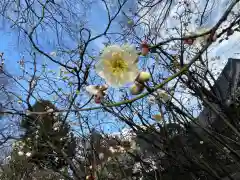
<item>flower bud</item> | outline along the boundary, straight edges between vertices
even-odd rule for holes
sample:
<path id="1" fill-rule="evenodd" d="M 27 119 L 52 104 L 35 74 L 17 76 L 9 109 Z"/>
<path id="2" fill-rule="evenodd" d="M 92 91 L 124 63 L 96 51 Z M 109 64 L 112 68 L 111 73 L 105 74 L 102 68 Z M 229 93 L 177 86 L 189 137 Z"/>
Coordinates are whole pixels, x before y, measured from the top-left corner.
<path id="1" fill-rule="evenodd" d="M 141 47 L 148 47 L 147 41 L 145 40 L 141 43 Z"/>
<path id="2" fill-rule="evenodd" d="M 190 39 L 185 39 L 184 42 L 184 44 L 192 45 L 194 43 L 194 39 L 188 38 Z"/>
<path id="3" fill-rule="evenodd" d="M 149 80 L 151 76 L 150 73 L 146 72 L 140 72 L 139 77 L 138 75 L 137 81 L 143 83 Z"/>
<path id="4" fill-rule="evenodd" d="M 98 95 L 95 95 L 94 98 L 94 100 L 96 104 L 100 104 L 102 99 L 102 96 Z"/>
<path id="5" fill-rule="evenodd" d="M 128 27 L 132 27 L 134 25 L 134 21 L 133 20 L 129 20 L 127 21 Z"/>
<path id="6" fill-rule="evenodd" d="M 146 56 L 149 52 L 149 48 L 147 47 L 143 47 L 142 50 L 141 54 L 144 56 Z"/>
<path id="7" fill-rule="evenodd" d="M 149 104 L 156 104 L 156 101 L 155 96 L 151 95 L 150 96 L 149 95 L 147 99 Z"/>
<path id="8" fill-rule="evenodd" d="M 164 103 L 168 102 L 171 98 L 165 91 L 159 90 L 158 91 L 158 96 Z"/>
<path id="9" fill-rule="evenodd" d="M 104 153 L 99 153 L 99 159 L 102 160 L 104 159 Z"/>
<path id="10" fill-rule="evenodd" d="M 153 115 L 153 119 L 155 119 L 157 121 L 161 121 L 162 119 L 162 118 L 161 114 L 155 114 L 157 115 Z"/>
<path id="11" fill-rule="evenodd" d="M 143 41 L 141 44 L 141 53 L 144 57 L 145 56 L 149 53 L 149 46 L 146 41 Z"/>
<path id="12" fill-rule="evenodd" d="M 143 89 L 144 91 L 144 86 L 140 84 L 136 84 L 135 82 L 135 84 L 131 86 L 130 91 L 132 95 L 137 95 L 141 93 L 142 93 Z"/>

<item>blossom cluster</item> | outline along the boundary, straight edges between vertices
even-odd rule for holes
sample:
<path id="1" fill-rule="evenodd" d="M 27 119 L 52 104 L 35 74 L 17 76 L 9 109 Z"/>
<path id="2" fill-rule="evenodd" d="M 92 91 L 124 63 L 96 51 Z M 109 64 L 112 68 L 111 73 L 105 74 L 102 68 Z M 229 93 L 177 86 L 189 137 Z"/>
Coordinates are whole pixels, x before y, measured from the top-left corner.
<path id="1" fill-rule="evenodd" d="M 25 152 L 24 149 L 26 149 L 26 143 L 21 141 L 17 141 L 13 143 L 13 148 L 19 151 L 16 153 L 20 156 L 24 156 L 25 154 L 26 157 L 30 157 L 32 154 L 32 152 Z M 26 139 L 29 140 L 30 140 L 30 138 Z"/>
<path id="2" fill-rule="evenodd" d="M 126 44 L 121 46 L 117 45 L 110 45 L 104 48 L 98 61 L 95 65 L 95 70 L 98 75 L 106 81 L 106 85 L 90 85 L 85 88 L 87 92 L 94 96 L 95 103 L 101 103 L 105 95 L 105 91 L 110 87 L 116 88 L 123 87 L 130 83 L 134 84 L 130 87 L 130 91 L 132 95 L 137 95 L 143 92 L 144 88 L 144 83 L 150 79 L 150 74 L 147 72 L 141 72 L 138 68 L 138 64 L 137 64 L 139 56 L 137 50 L 133 45 Z M 149 52 L 149 47 L 147 43 L 148 42 L 144 42 L 140 45 L 142 50 L 141 55 L 146 56 Z"/>

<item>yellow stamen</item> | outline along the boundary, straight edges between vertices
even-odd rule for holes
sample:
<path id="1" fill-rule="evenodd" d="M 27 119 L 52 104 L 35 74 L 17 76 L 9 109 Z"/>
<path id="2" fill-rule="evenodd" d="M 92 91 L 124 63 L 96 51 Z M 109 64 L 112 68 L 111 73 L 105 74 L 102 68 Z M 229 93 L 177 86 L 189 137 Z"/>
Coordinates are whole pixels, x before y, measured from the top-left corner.
<path id="1" fill-rule="evenodd" d="M 117 76 L 126 71 L 127 71 L 128 65 L 124 59 L 122 57 L 121 53 L 117 53 L 115 52 L 113 53 L 112 54 L 112 59 L 108 62 L 111 62 L 107 65 L 108 67 L 108 68 L 113 75 Z"/>

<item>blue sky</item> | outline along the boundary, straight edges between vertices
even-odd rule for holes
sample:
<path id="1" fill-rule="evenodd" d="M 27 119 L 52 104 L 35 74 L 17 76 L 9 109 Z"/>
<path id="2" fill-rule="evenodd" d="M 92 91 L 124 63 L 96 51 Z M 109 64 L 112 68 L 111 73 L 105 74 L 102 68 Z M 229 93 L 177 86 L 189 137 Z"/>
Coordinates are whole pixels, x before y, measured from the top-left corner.
<path id="1" fill-rule="evenodd" d="M 6 65 L 5 67 L 9 73 L 15 77 L 22 74 L 19 64 L 17 63 L 23 56 L 25 61 L 25 62 L 30 61 L 32 62 L 32 56 L 29 55 L 29 51 L 32 51 L 31 47 L 26 38 L 22 38 L 24 37 L 19 35 L 18 31 L 10 28 L 10 24 L 8 22 L 4 22 L 3 26 L 0 30 L 1 41 L 0 44 L 0 51 L 4 52 L 6 61 L 5 63 Z M 87 15 L 87 19 L 88 23 L 87 27 L 91 29 L 92 37 L 104 31 L 107 25 L 107 14 L 105 9 L 103 5 L 98 4 L 94 4 Z M 46 27 L 43 33 L 40 28 L 37 29 L 38 37 L 38 45 L 44 52 L 49 53 L 54 51 L 58 53 L 57 50 L 58 47 L 55 45 L 57 42 L 56 36 L 52 30 Z M 42 56 L 37 58 L 38 67 L 41 72 L 41 64 L 47 63 L 47 71 L 50 70 L 55 71 L 58 75 L 59 66 L 51 62 L 45 57 Z M 92 47 L 98 51 L 104 47 L 103 42 L 106 40 L 102 37 L 101 37 L 91 43 L 88 49 L 89 51 Z M 76 48 L 76 40 L 75 42 L 70 39 L 69 36 L 63 34 L 62 38 L 65 46 L 67 46 L 70 48 Z M 21 93 L 22 88 L 18 87 L 16 93 L 20 96 L 25 100 L 26 98 L 26 92 L 22 91 Z M 66 84 L 64 83 L 58 83 L 59 87 L 62 88 L 65 94 L 71 88 L 65 88 Z M 29 85 L 26 81 L 20 80 L 19 82 L 27 89 Z M 33 70 L 28 69 L 33 65 L 26 63 L 26 69 L 30 74 Z M 118 27 L 117 23 L 113 23 L 115 24 L 109 29 L 116 31 Z M 41 97 L 46 97 L 44 92 L 39 91 Z M 57 55 L 54 59 L 62 60 L 62 57 Z M 101 113 L 98 115 L 106 118 L 106 114 Z M 48 75 L 52 78 L 57 75 Z M 31 101 L 33 103 L 36 101 L 32 98 Z M 110 128 L 106 124 L 105 129 Z M 20 41 L 17 40 L 20 36 Z M 62 1 L 56 1 L 57 3 Z M 46 98 L 52 98 L 51 96 Z M 84 96 L 82 97 L 89 98 Z"/>
<path id="2" fill-rule="evenodd" d="M 4 52 L 5 62 L 5 67 L 7 71 L 8 72 L 12 75 L 14 76 L 18 76 L 22 74 L 20 68 L 19 64 L 16 62 L 18 61 L 24 56 L 25 61 L 32 61 L 32 58 L 26 50 L 26 47 L 28 50 L 32 48 L 29 48 L 29 44 L 26 39 L 22 39 L 20 35 L 20 42 L 18 42 L 18 35 L 19 35 L 17 30 L 11 29 L 9 23 L 5 21 L 5 22 L 1 24 L 2 26 L 0 30 L 0 35 L 1 39 L 0 44 L 0 52 Z M 94 14 L 91 15 L 95 15 L 90 17 L 89 16 L 89 21 L 93 22 L 91 25 L 91 29 L 97 33 L 99 33 L 103 30 L 104 26 L 104 22 L 99 17 L 103 16 L 105 14 L 103 9 L 99 6 L 95 7 L 91 10 L 98 12 L 98 15 Z M 40 35 L 40 39 L 39 37 L 41 48 L 43 48 L 45 52 L 49 53 L 56 50 L 55 46 L 54 48 L 54 43 L 56 39 L 54 34 L 51 32 L 47 35 L 45 31 L 44 34 L 39 31 Z M 48 67 L 48 69 L 54 70 L 54 71 L 58 70 L 58 65 L 49 62 L 49 60 L 47 61 Z M 96 40 L 91 46 L 95 48 L 97 48 L 101 46 L 102 43 L 99 39 L 97 43 Z M 40 68 L 46 59 L 47 58 L 41 57 L 37 59 Z M 21 81 L 21 84 L 26 88 L 28 87 L 28 83 Z M 71 46 L 71 40 L 67 39 L 63 42 L 65 42 L 69 41 L 67 46 Z M 24 100 L 25 99 L 24 95 L 19 92 L 17 93 L 22 96 Z M 29 67 L 26 68 L 29 70 Z M 26 65 L 29 66 L 29 64 Z"/>
<path id="3" fill-rule="evenodd" d="M 27 40 L 21 36 L 19 43 L 17 40 L 19 36 L 18 31 L 10 28 L 9 24 L 5 22 L 4 24 L 1 24 L 0 33 L 1 38 L 0 45 L 0 51 L 4 52 L 5 56 L 6 62 L 5 61 L 7 71 L 14 76 L 20 75 L 21 73 L 18 62 L 24 55 L 26 61 L 32 61 L 32 58 L 27 50 L 31 49 Z M 208 56 L 213 57 L 216 55 L 220 55 L 222 59 L 221 58 L 221 63 L 212 63 L 212 67 L 217 69 L 217 71 L 221 71 L 224 66 L 228 57 L 235 57 L 240 56 L 235 54 L 235 52 L 238 52 L 240 35 L 237 33 L 231 37 L 229 41 L 226 41 L 219 45 L 220 44 L 213 45 Z M 103 4 L 98 4 L 102 2 L 100 1 L 99 3 L 93 4 L 92 8 L 87 10 L 86 18 L 88 22 L 87 28 L 90 28 L 93 36 L 103 32 L 107 25 L 107 14 Z M 51 29 L 44 27 L 46 28 L 43 33 L 39 27 L 38 32 L 39 35 L 38 40 L 39 45 L 47 54 L 53 51 L 57 52 L 58 47 L 56 45 L 56 36 Z M 209 27 L 217 21 L 226 7 L 226 0 L 223 0 L 218 3 L 215 9 L 209 17 L 204 27 Z M 39 64 L 38 68 L 41 69 L 41 64 L 47 62 L 47 70 L 51 70 L 56 71 L 56 74 L 58 74 L 59 66 L 52 63 L 44 57 L 37 57 L 37 63 Z M 89 52 L 91 52 L 91 48 L 94 48 L 97 52 L 104 47 L 103 42 L 105 41 L 104 36 L 90 43 Z M 65 46 L 72 48 L 76 47 L 77 43 L 76 39 L 73 40 L 63 32 L 62 37 Z M 166 24 L 169 27 L 176 26 L 177 22 L 173 20 L 172 16 L 174 15 L 176 9 L 173 8 L 170 13 L 170 16 Z M 118 22 L 122 20 L 123 16 L 119 16 L 118 20 L 113 25 L 110 30 L 115 32 L 119 30 L 119 26 Z M 67 85 L 58 81 L 58 85 L 62 88 L 65 93 L 72 88 L 63 88 Z M 121 93 L 116 88 L 115 93 L 115 98 L 114 100 L 118 101 Z M 106 114 L 100 112 L 98 114 L 101 118 L 99 119 L 106 119 Z M 125 10 L 132 6 L 133 1 L 129 1 L 129 4 L 126 4 Z M 168 38 L 169 33 L 168 35 L 163 29 L 162 33 L 164 38 Z M 57 55 L 56 60 L 65 60 L 65 58 Z M 51 78 L 55 78 L 57 76 L 48 72 L 48 74 Z M 28 87 L 28 83 L 21 81 L 21 84 L 26 87 Z M 23 99 L 25 99 L 25 94 L 18 92 L 19 95 L 23 96 Z M 105 129 L 115 126 L 109 125 L 104 126 Z M 59 0 L 55 0 L 56 3 L 61 3 L 65 1 Z M 72 9 L 81 7 L 70 5 Z M 76 23 L 80 22 L 83 19 L 76 19 Z M 87 99 L 88 97 L 85 95 L 78 98 L 83 98 Z M 155 61 L 150 59 L 149 63 L 151 64 Z M 46 96 L 41 91 L 40 96 Z M 191 26 L 193 31 L 197 27 Z M 29 72 L 30 66 L 31 65 L 27 64 Z M 95 82 L 100 82 L 101 78 Z M 41 85 L 46 86 L 45 82 Z M 88 113 L 83 113 L 84 116 Z M 71 0 L 72 3 L 75 0 Z M 157 10 L 156 13 L 160 13 Z M 176 97 L 179 95 L 177 93 Z M 91 104 L 94 106 L 96 104 Z M 91 120 L 94 122 L 94 119 Z M 53 98 L 52 96 L 49 98 Z"/>

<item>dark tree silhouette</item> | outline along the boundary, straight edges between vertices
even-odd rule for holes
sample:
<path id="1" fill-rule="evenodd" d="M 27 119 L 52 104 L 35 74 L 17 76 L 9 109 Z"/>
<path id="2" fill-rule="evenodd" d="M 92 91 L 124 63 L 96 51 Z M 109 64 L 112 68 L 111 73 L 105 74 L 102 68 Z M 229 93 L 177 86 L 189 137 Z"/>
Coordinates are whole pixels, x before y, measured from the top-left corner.
<path id="1" fill-rule="evenodd" d="M 32 151 L 32 155 L 29 159 L 29 161 L 34 163 L 41 167 L 50 167 L 56 169 L 62 168 L 63 166 L 67 165 L 66 158 L 72 159 L 74 157 L 76 144 L 75 139 L 72 133 L 70 133 L 70 126 L 64 122 L 61 114 L 56 113 L 52 113 L 52 111 L 57 111 L 57 109 L 50 101 L 44 100 L 36 102 L 33 106 L 31 110 L 35 112 L 42 112 L 51 111 L 51 113 L 42 115 L 29 115 L 24 117 L 21 123 L 21 127 L 26 131 L 22 136 L 23 141 L 26 143 L 26 151 L 28 148 L 31 153 Z M 63 157 L 65 153 L 68 157 Z"/>

